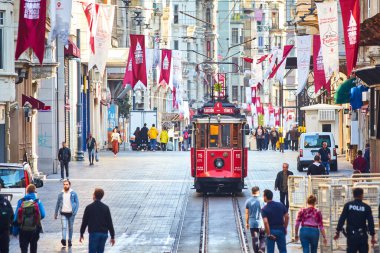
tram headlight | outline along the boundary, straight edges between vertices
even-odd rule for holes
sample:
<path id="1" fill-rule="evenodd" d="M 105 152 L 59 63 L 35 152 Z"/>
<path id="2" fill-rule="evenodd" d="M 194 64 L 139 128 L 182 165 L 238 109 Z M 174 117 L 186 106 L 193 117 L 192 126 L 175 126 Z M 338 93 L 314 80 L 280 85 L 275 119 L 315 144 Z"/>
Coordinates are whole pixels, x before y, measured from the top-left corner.
<path id="1" fill-rule="evenodd" d="M 224 160 L 222 158 L 218 158 L 214 160 L 214 163 L 215 167 L 220 169 L 221 168 L 224 166 Z"/>

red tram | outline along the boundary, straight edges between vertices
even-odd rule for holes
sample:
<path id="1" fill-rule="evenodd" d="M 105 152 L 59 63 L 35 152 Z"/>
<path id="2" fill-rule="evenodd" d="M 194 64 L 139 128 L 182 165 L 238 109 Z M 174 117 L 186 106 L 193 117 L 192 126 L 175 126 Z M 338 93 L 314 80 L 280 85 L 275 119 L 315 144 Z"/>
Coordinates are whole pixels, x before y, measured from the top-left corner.
<path id="1" fill-rule="evenodd" d="M 193 130 L 192 135 L 191 162 L 191 174 L 194 179 L 194 187 L 197 192 L 230 192 L 234 193 L 241 192 L 245 188 L 244 180 L 247 176 L 247 148 L 245 148 L 244 139 L 246 123 L 246 117 L 240 113 L 240 109 L 233 104 L 229 103 L 227 99 L 218 99 L 205 103 L 202 108 L 198 109 L 198 114 L 193 116 L 192 123 Z"/>

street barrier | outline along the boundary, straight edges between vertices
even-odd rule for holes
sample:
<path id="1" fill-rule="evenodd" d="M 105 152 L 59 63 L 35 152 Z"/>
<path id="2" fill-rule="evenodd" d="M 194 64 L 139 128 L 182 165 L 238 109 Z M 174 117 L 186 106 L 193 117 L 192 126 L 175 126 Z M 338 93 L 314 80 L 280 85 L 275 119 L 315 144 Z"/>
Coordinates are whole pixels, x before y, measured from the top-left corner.
<path id="1" fill-rule="evenodd" d="M 378 214 L 380 201 L 380 174 L 354 174 L 353 177 L 344 178 L 332 176 L 289 176 L 288 181 L 289 203 L 289 211 L 291 230 L 291 238 L 295 239 L 295 224 L 298 212 L 302 208 L 307 206 L 306 202 L 307 198 L 310 194 L 316 195 L 318 199 L 316 207 L 321 211 L 323 218 L 323 222 L 325 229 L 328 242 L 327 246 L 320 246 L 320 252 L 324 253 L 335 252 L 345 252 L 347 246 L 346 239 L 342 233 L 338 241 L 333 240 L 340 215 L 346 202 L 353 200 L 352 191 L 356 186 L 364 189 L 364 202 L 371 206 L 372 212 L 374 218 L 376 234 L 379 242 L 379 223 Z M 371 248 L 371 252 L 380 252 L 378 243 L 374 248 Z M 320 245 L 322 245 L 322 237 L 320 237 Z M 370 237 L 369 242 L 370 245 Z"/>

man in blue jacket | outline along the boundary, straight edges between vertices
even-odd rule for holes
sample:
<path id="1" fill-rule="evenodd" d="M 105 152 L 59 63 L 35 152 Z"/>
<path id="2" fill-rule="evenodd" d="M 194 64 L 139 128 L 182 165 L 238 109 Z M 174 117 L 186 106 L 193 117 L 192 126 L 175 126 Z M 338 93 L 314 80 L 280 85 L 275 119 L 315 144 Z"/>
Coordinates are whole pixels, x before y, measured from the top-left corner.
<path id="1" fill-rule="evenodd" d="M 36 188 L 34 184 L 28 185 L 26 190 L 27 194 L 23 198 L 19 200 L 17 206 L 15 210 L 14 220 L 13 235 L 16 236 L 19 234 L 19 242 L 21 250 L 21 253 L 28 253 L 28 248 L 30 243 L 30 253 L 37 253 L 37 243 L 39 239 L 39 235 L 42 230 L 41 221 L 45 216 L 45 211 L 44 207 L 42 203 L 36 196 Z"/>
<path id="2" fill-rule="evenodd" d="M 69 233 L 68 246 L 71 247 L 72 245 L 73 228 L 74 220 L 78 210 L 79 206 L 79 202 L 77 194 L 71 188 L 71 182 L 66 179 L 63 183 L 63 190 L 59 193 L 55 210 L 54 218 L 57 219 L 58 213 L 61 215 L 62 231 L 62 238 L 61 242 L 63 246 L 66 246 L 66 236 L 67 226 L 69 229 Z"/>

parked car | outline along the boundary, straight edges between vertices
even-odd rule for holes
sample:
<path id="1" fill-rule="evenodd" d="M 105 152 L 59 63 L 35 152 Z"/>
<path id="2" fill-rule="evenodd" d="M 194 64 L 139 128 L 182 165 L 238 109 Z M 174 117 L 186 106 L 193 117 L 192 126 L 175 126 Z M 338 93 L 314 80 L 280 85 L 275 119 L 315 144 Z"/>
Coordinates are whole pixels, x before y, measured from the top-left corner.
<path id="1" fill-rule="evenodd" d="M 335 144 L 335 140 L 333 134 L 329 132 L 310 132 L 301 134 L 299 144 L 299 153 L 297 161 L 297 167 L 298 171 L 302 172 L 304 168 L 306 168 L 313 163 L 314 156 L 318 154 L 319 149 L 322 147 L 322 143 L 325 141 L 327 142 L 327 146 L 330 150 L 331 154 L 330 169 L 332 171 L 337 171 L 338 169 L 337 154 L 336 149 L 339 147 Z"/>
<path id="2" fill-rule="evenodd" d="M 23 197 L 26 193 L 26 187 L 30 184 L 34 184 L 38 188 L 43 186 L 43 181 L 38 178 L 34 178 L 29 164 L 27 163 L 22 164 L 0 163 L 0 182 L 1 186 L 0 190 L 0 194 L 6 196 L 11 203 L 13 207 L 16 207 L 18 200 Z"/>

